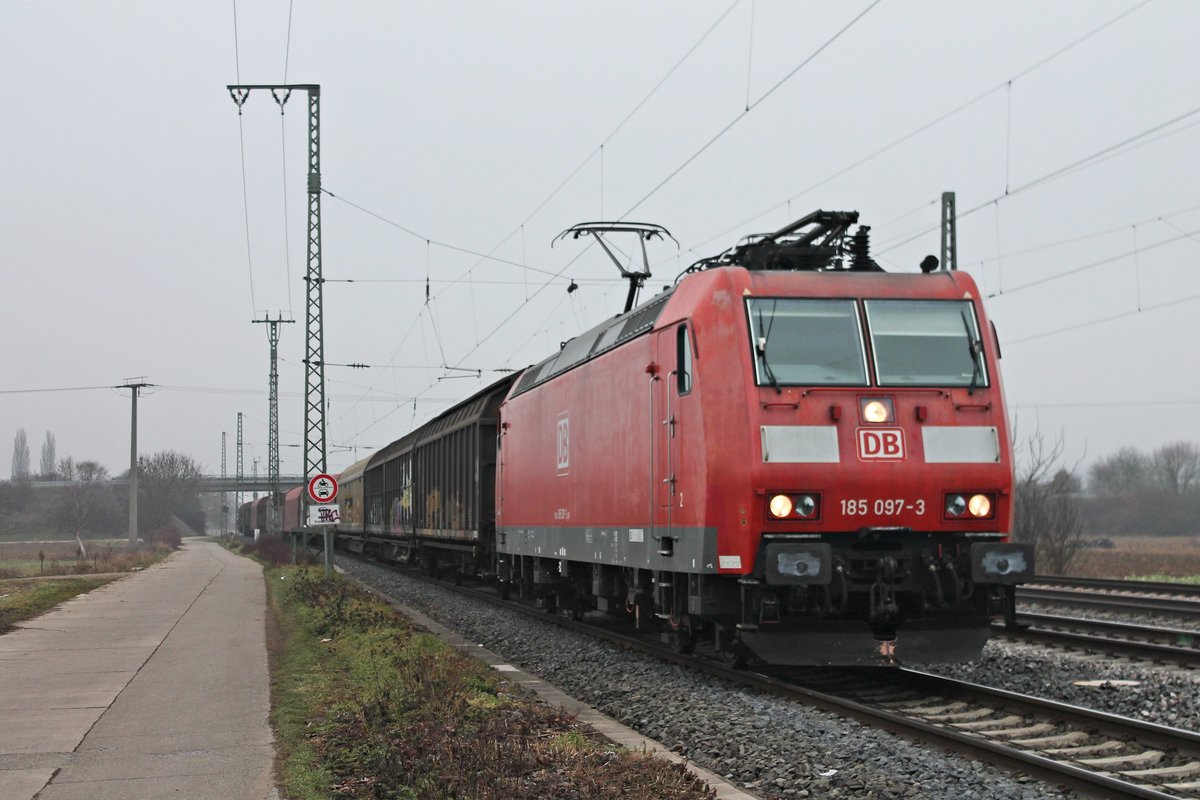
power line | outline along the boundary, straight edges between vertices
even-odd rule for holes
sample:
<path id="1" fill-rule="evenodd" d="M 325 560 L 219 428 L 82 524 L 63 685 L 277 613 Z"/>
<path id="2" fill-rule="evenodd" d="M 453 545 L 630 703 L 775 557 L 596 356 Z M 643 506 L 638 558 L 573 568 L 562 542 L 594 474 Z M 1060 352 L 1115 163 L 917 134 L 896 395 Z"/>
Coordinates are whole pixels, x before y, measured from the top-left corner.
<path id="1" fill-rule="evenodd" d="M 85 391 L 107 389 L 120 388 L 115 385 L 100 385 L 96 386 L 66 387 L 42 388 L 7 390 L 0 390 L 0 394 L 8 395 L 15 394 L 52 393 L 62 392 Z"/>
<path id="2" fill-rule="evenodd" d="M 979 204 L 966 211 L 957 214 L 958 221 L 980 210 L 1017 194 L 1043 185 L 1073 172 L 1095 164 L 1103 157 L 1116 152 L 1139 140 L 1165 129 L 1199 113 L 1200 105 L 1109 146 L 1105 147 L 1067 165 L 1050 171 L 1015 188 Z M 886 253 L 939 229 L 939 224 L 925 228 L 876 252 Z"/>
<path id="3" fill-rule="evenodd" d="M 1004 297 L 1023 290 L 1034 287 L 1076 274 L 1160 247 L 1177 242 L 1183 239 L 1192 237 L 1200 232 L 1200 229 L 1190 232 L 1183 232 L 1179 235 L 1148 245 L 1105 258 L 1049 276 L 996 293 L 990 294 L 988 298 Z"/>
<path id="4" fill-rule="evenodd" d="M 742 0 L 734 1 L 616 126 L 542 202 L 515 228 L 486 254 L 452 246 L 448 248 L 476 256 L 483 260 L 491 260 L 520 267 L 526 276 L 529 271 L 552 274 L 546 271 L 530 267 L 524 257 L 524 226 L 558 195 L 561 191 L 595 156 L 636 114 L 709 37 Z M 519 231 L 522 235 L 522 263 L 518 263 L 496 258 L 492 255 Z M 463 357 L 468 357 L 518 313 L 549 285 L 548 281 L 531 295 L 526 290 L 526 299 L 498 326 L 480 341 L 476 332 L 476 346 Z M 351 203 L 356 208 L 417 238 L 429 239 L 407 228 L 366 209 Z M 590 242 L 560 270 L 551 275 L 551 280 L 559 277 L 592 247 Z M 416 317 L 393 354 L 394 358 L 413 331 L 420 317 Z M 461 281 L 462 275 L 451 284 Z M 345 413 L 351 413 L 355 404 Z M 331 193 L 326 192 L 335 199 L 339 199 Z M 339 419 L 346 418 L 344 413 Z"/>
<path id="5" fill-rule="evenodd" d="M 325 283 L 400 284 L 424 284 L 428 282 L 433 285 L 444 284 L 452 286 L 464 282 L 460 279 L 433 279 L 427 280 L 422 278 L 370 279 L 359 279 L 325 279 Z M 581 286 L 586 285 L 607 286 L 624 283 L 624 278 L 578 278 L 572 279 Z M 475 286 L 527 286 L 527 281 L 483 280 L 472 279 L 465 282 Z"/>
<path id="6" fill-rule="evenodd" d="M 429 245 L 479 257 L 483 260 L 492 261 L 547 275 L 556 275 L 548 270 L 538 268 L 486 254 L 457 245 L 441 241 L 428 237 L 378 213 L 334 193 L 323 187 L 321 192 L 332 198 L 405 233 Z M 461 282 L 462 277 L 450 282 L 452 284 Z"/>
<path id="7" fill-rule="evenodd" d="M 288 11 L 288 18 L 285 51 L 285 57 L 282 83 L 287 84 L 287 76 L 290 57 L 290 47 L 292 28 L 293 12 L 294 0 L 289 0 Z M 238 82 L 240 83 L 240 77 Z"/>
<path id="8" fill-rule="evenodd" d="M 243 122 L 241 106 L 239 104 L 238 113 L 239 148 L 240 155 L 243 197 L 243 204 L 248 276 L 252 308 L 252 316 L 257 313 L 257 305 L 255 300 L 248 202 L 248 195 Z M 241 85 L 240 74 L 240 62 L 237 19 L 237 1 L 233 0 L 233 22 L 235 45 L 235 74 L 238 84 Z"/>
<path id="9" fill-rule="evenodd" d="M 1013 405 L 1014 410 L 1026 409 L 1065 408 L 1077 409 L 1098 408 L 1121 408 L 1151 406 L 1162 406 L 1195 405 L 1200 404 L 1200 398 L 1192 399 L 1168 399 L 1086 402 L 1056 403 L 1021 403 Z"/>
<path id="10" fill-rule="evenodd" d="M 1142 226 L 1154 222 L 1161 222 L 1183 233 L 1183 231 L 1166 220 L 1199 209 L 1200 203 L 1186 208 L 1136 221 L 1091 232 L 1068 238 L 1029 247 L 1024 249 L 989 257 L 982 258 L 971 263 L 983 264 L 1022 256 L 1120 232 L 1132 227 Z"/>
<path id="11" fill-rule="evenodd" d="M 806 58 L 757 99 L 751 103 L 695 152 L 624 213 L 619 219 L 624 220 L 647 200 L 657 192 L 730 130 L 802 69 L 844 34 L 883 0 L 874 0 L 866 8 L 822 44 Z"/>
<path id="12" fill-rule="evenodd" d="M 898 137 L 861 158 L 812 184 L 782 201 L 688 248 L 688 252 L 696 255 L 696 249 L 736 231 L 742 230 L 749 224 L 823 186 L 964 111 L 1061 56 L 1136 11 L 1149 4 L 1153 0 L 1144 0 L 1129 9 L 1108 20 L 1004 81 L 989 88 L 948 111 Z M 938 203 L 936 198 L 928 204 L 923 204 L 921 208 Z M 909 216 L 910 212 L 901 216 Z"/>
<path id="13" fill-rule="evenodd" d="M 1151 311 L 1159 310 L 1194 301 L 1200 299 L 1200 293 L 1156 304 L 1090 321 L 1060 328 L 1004 342 L 1005 347 L 1064 333 L 1079 330 Z"/>

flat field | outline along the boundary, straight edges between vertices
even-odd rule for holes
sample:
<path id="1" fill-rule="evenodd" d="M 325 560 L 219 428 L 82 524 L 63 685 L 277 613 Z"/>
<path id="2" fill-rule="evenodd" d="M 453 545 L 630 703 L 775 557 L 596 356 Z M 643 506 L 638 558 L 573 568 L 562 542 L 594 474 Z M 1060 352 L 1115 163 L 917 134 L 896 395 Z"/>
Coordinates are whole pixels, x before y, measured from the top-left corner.
<path id="1" fill-rule="evenodd" d="M 33 577 L 43 575 L 57 575 L 120 572 L 147 566 L 170 553 L 169 549 L 152 546 L 130 550 L 126 540 L 85 540 L 86 558 L 78 557 L 78 548 L 75 540 L 47 542 L 0 542 L 0 579 Z"/>
<path id="2" fill-rule="evenodd" d="M 1124 578 L 1136 578 L 1162 580 L 1191 580 L 1187 582 L 1200 582 L 1200 537 L 1123 536 L 1108 539 L 1114 546 L 1110 548 L 1090 547 L 1082 552 L 1068 571 L 1071 575 L 1083 577 Z"/>

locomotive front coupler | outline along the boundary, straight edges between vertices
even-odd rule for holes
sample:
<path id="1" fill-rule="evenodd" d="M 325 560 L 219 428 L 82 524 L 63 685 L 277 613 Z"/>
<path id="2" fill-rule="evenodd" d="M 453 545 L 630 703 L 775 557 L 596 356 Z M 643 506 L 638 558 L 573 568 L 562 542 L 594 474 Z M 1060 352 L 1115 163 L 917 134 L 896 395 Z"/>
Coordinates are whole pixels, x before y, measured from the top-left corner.
<path id="1" fill-rule="evenodd" d="M 899 606 L 896 601 L 897 563 L 893 557 L 886 556 L 880 559 L 876 579 L 870 588 L 869 596 L 870 600 L 869 619 L 874 623 L 895 621 L 899 615 Z"/>

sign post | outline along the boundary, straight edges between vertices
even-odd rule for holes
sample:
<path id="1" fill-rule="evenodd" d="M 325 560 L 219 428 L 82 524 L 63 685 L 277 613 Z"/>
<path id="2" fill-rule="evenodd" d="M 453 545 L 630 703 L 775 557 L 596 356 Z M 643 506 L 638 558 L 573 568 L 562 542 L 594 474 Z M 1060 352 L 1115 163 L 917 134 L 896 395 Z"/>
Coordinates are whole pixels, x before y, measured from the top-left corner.
<path id="1" fill-rule="evenodd" d="M 309 526 L 335 526 L 339 521 L 338 507 L 333 503 L 338 493 L 337 479 L 328 474 L 320 473 L 310 479 L 307 489 L 309 498 L 313 504 L 308 506 L 308 517 L 307 522 Z M 327 577 L 333 573 L 333 531 L 327 528 L 324 532 L 325 572 Z"/>

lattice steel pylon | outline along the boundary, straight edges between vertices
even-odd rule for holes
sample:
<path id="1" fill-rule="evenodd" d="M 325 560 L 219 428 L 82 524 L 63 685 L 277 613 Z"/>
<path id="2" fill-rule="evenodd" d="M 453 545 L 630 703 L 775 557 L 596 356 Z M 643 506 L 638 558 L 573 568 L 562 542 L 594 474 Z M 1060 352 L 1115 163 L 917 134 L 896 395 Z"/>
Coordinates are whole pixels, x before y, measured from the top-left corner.
<path id="1" fill-rule="evenodd" d="M 270 91 L 281 112 L 293 90 L 305 91 L 308 96 L 308 218 L 306 288 L 305 407 L 305 428 L 304 465 L 306 478 L 326 471 L 326 441 L 322 306 L 323 302 L 323 283 L 321 257 L 321 228 L 320 215 L 321 201 L 319 113 L 320 103 L 320 86 L 313 84 L 269 85 L 232 85 L 226 86 L 240 113 L 251 91 L 257 89 Z"/>
<path id="2" fill-rule="evenodd" d="M 235 494 L 235 530 L 240 520 L 236 516 L 240 511 L 242 503 L 242 496 L 241 485 L 244 479 L 243 436 L 243 413 L 238 411 L 237 418 L 236 443 L 236 481 L 238 488 Z"/>
<path id="3" fill-rule="evenodd" d="M 228 492 L 221 491 L 221 518 L 222 534 L 228 533 L 229 514 L 228 499 Z M 227 463 L 226 432 L 221 432 L 221 478 L 223 484 L 227 476 Z"/>
<path id="4" fill-rule="evenodd" d="M 280 472 L 279 442 L 278 387 L 278 344 L 280 335 L 279 324 L 291 324 L 294 320 L 284 320 L 281 313 L 275 321 L 265 317 L 260 320 L 252 320 L 256 324 L 266 324 L 270 348 L 269 394 L 268 478 L 271 488 L 271 512 L 266 530 L 271 533 L 279 533 L 281 514 L 281 505 L 279 478 Z"/>

